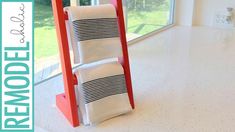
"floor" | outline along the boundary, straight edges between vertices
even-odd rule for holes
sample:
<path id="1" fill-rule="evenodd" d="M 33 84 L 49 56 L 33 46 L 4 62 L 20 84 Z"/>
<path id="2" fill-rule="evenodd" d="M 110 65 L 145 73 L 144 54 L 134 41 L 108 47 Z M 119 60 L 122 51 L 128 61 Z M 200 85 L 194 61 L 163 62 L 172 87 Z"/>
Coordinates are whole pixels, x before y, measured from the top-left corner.
<path id="1" fill-rule="evenodd" d="M 176 27 L 149 38 L 129 47 L 134 95 L 135 97 L 136 108 L 132 113 L 108 120 L 96 126 L 91 127 L 81 126 L 76 128 L 72 128 L 55 105 L 55 95 L 62 92 L 63 88 L 61 76 L 55 78 L 35 87 L 35 130 L 41 132 L 85 132 L 154 132 L 235 132 L 235 38 L 235 29 L 218 29 L 206 27 Z"/>

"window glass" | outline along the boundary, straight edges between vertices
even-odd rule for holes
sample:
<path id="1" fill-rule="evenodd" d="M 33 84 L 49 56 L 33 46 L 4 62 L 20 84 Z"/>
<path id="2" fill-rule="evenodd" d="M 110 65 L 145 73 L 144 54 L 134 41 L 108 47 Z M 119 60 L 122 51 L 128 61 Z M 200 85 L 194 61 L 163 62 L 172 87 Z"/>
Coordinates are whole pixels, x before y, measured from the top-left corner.
<path id="1" fill-rule="evenodd" d="M 125 0 L 123 1 L 124 5 L 126 20 L 127 34 L 127 38 L 130 40 L 135 38 L 140 37 L 149 33 L 157 30 L 166 26 L 170 24 L 172 24 L 172 17 L 174 17 L 170 14 L 173 14 L 172 4 L 173 0 Z"/>
<path id="2" fill-rule="evenodd" d="M 55 28 L 53 15 L 52 11 L 51 0 L 36 0 L 35 3 L 35 24 L 34 22 L 35 30 L 35 59 L 35 83 L 37 83 L 46 79 L 60 72 L 61 72 L 60 66 L 59 63 L 60 62 L 59 58 L 59 54 L 57 40 L 56 32 Z M 70 0 L 63 0 L 64 7 L 70 5 Z"/>
<path id="3" fill-rule="evenodd" d="M 87 5 L 91 5 L 92 1 L 93 0 L 80 0 L 80 5 L 82 6 Z"/>

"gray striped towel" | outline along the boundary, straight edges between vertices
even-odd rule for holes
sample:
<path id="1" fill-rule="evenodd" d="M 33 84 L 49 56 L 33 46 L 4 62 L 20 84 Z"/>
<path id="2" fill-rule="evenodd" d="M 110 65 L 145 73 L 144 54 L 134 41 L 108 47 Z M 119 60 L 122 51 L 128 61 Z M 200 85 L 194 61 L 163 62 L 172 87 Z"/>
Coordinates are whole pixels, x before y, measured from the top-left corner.
<path id="1" fill-rule="evenodd" d="M 121 45 L 118 28 L 117 17 L 115 7 L 110 4 L 105 5 L 95 6 L 90 6 L 72 7 L 74 6 L 66 7 L 64 10 L 68 12 L 69 20 L 67 23 L 67 29 L 69 30 L 72 48 L 74 53 L 74 62 L 77 63 L 80 61 L 83 64 L 94 62 L 104 59 L 111 58 L 115 58 L 122 55 Z"/>
<path id="2" fill-rule="evenodd" d="M 80 115 L 82 115 L 82 120 L 85 125 L 93 125 L 100 122 L 119 115 L 124 114 L 132 110 L 130 104 L 127 92 L 125 78 L 122 66 L 118 62 L 114 61 L 115 62 L 110 62 L 90 65 L 86 65 L 79 68 L 80 69 L 76 72 L 79 77 L 79 85 L 76 89 L 77 101 L 79 105 Z"/>

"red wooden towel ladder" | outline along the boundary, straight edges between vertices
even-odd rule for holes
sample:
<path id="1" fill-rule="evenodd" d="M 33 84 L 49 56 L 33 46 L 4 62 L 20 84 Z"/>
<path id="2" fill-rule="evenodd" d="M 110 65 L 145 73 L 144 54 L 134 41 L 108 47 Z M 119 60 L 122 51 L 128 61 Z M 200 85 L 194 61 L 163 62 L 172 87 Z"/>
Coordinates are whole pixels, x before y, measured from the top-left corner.
<path id="1" fill-rule="evenodd" d="M 78 110 L 75 93 L 75 87 L 78 83 L 77 81 L 77 77 L 72 73 L 72 69 L 70 57 L 69 50 L 68 38 L 66 32 L 66 26 L 65 21 L 68 20 L 68 16 L 66 12 L 63 11 L 63 7 L 62 0 L 52 0 L 52 4 L 55 21 L 56 28 L 59 47 L 62 70 L 64 83 L 64 93 L 56 96 L 56 105 L 72 125 L 74 127 L 79 126 L 80 124 L 79 119 Z M 119 62 L 123 65 L 126 81 L 127 89 L 131 106 L 134 110 L 134 103 L 132 87 L 130 69 L 129 63 L 128 52 L 126 37 L 124 19 L 123 15 L 122 0 L 111 0 L 111 2 L 116 8 L 117 13 L 118 17 L 119 31 L 121 40 L 123 55 L 122 57 L 119 57 Z"/>

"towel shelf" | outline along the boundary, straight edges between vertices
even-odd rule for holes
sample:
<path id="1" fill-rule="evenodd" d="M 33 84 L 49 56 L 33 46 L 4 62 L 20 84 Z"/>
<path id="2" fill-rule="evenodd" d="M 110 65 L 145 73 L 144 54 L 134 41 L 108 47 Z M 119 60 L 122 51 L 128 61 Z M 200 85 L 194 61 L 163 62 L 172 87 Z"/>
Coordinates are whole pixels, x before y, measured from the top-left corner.
<path id="1" fill-rule="evenodd" d="M 68 16 L 66 12 L 63 11 L 63 7 L 62 0 L 52 0 L 53 13 L 55 18 L 55 22 L 57 34 L 58 42 L 60 53 L 60 57 L 62 69 L 64 84 L 64 93 L 56 96 L 56 105 L 72 125 L 74 127 L 78 126 L 80 125 L 77 105 L 75 91 L 74 86 L 78 84 L 78 81 L 76 75 L 73 75 L 69 51 L 68 37 L 66 33 L 66 27 L 65 20 L 68 20 Z M 132 87 L 130 69 L 127 45 L 124 19 L 122 5 L 122 0 L 111 0 L 111 2 L 116 8 L 117 13 L 118 17 L 119 32 L 122 46 L 123 57 L 119 57 L 119 62 L 122 64 L 124 71 L 126 82 L 127 90 L 130 102 L 131 105 L 133 109 L 135 108 Z"/>

